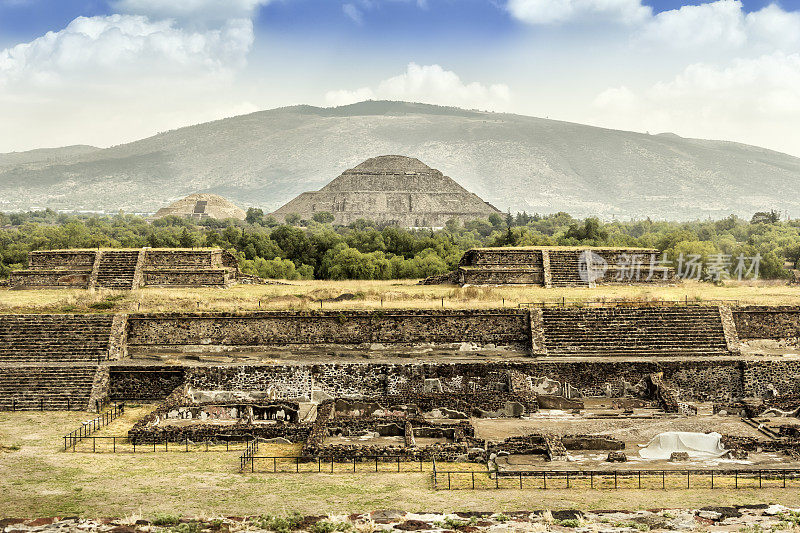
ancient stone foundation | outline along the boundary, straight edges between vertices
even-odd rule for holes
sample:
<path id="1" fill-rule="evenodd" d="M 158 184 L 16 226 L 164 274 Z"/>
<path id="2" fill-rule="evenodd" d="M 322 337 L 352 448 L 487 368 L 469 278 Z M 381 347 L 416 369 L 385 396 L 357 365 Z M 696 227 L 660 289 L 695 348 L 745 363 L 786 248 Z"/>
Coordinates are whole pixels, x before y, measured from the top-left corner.
<path id="1" fill-rule="evenodd" d="M 658 251 L 654 249 L 632 248 L 511 247 L 477 248 L 466 251 L 456 271 L 451 275 L 428 278 L 424 283 L 457 283 L 463 285 L 487 285 L 526 284 L 550 287 L 587 286 L 614 283 L 668 283 L 674 281 L 674 270 L 659 263 Z"/>
<path id="2" fill-rule="evenodd" d="M 676 399 L 662 393 L 662 401 L 680 412 L 684 401 L 707 400 L 728 404 L 738 397 L 800 397 L 800 357 L 780 355 L 742 355 L 735 349 L 737 342 L 784 341 L 800 329 L 800 314 L 795 307 L 743 307 L 730 310 L 730 324 L 724 325 L 722 309 L 716 306 L 646 307 L 632 307 L 486 310 L 297 312 L 121 315 L 0 315 L 0 400 L 3 408 L 67 408 L 73 408 L 102 393 L 114 400 L 158 400 L 167 397 L 177 386 L 188 385 L 195 389 L 260 391 L 273 399 L 319 401 L 325 398 L 346 398 L 382 402 L 392 406 L 413 403 L 424 411 L 438 409 L 465 416 L 536 411 L 539 399 L 556 408 L 576 408 L 581 397 L 652 394 L 653 375 L 660 375 L 659 385 L 678 392 Z M 251 358 L 248 364 L 210 364 L 202 358 L 240 349 L 256 355 L 278 348 L 287 353 L 315 354 L 341 346 L 351 347 L 338 365 L 321 359 L 319 363 L 267 364 Z M 159 352 L 179 353 L 191 351 L 182 364 L 161 364 Z M 378 354 L 395 362 L 357 362 Z M 447 362 L 454 355 L 467 361 Z M 427 363 L 413 360 L 422 353 Z M 95 376 L 108 371 L 107 381 Z"/>
<path id="3" fill-rule="evenodd" d="M 236 282 L 238 274 L 238 266 L 236 260 L 229 252 L 217 249 L 205 250 L 185 250 L 179 249 L 159 250 L 145 249 L 131 250 L 75 250 L 33 251 L 29 253 L 29 269 L 12 271 L 9 286 L 15 289 L 72 288 L 90 289 L 98 287 L 119 290 L 129 290 L 146 286 L 169 287 L 226 287 Z"/>

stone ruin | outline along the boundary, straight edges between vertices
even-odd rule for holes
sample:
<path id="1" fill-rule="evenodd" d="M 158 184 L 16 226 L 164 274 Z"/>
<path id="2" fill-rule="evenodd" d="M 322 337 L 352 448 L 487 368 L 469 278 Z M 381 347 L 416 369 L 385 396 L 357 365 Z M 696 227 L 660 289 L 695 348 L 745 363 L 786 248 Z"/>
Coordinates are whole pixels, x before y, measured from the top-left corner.
<path id="1" fill-rule="evenodd" d="M 174 202 L 168 206 L 162 208 L 157 211 L 153 218 L 156 219 L 172 216 L 197 220 L 214 219 L 222 220 L 232 218 L 238 220 L 245 220 L 246 214 L 243 210 L 228 200 L 220 196 L 206 193 L 196 193 Z"/>
<path id="2" fill-rule="evenodd" d="M 505 438 L 484 438 L 476 432 L 482 421 L 513 419 L 529 424 L 545 411 L 598 419 L 679 420 L 698 416 L 699 410 L 749 419 L 764 438 L 725 435 L 727 448 L 797 452 L 797 415 L 800 404 L 800 356 L 741 353 L 753 342 L 781 345 L 800 336 L 800 307 L 688 305 L 508 309 L 207 313 L 0 315 L 0 409 L 84 409 L 102 400 L 163 402 L 154 412 L 136 425 L 129 436 L 139 442 L 220 439 L 278 438 L 303 445 L 304 455 L 355 459 L 384 454 L 416 459 L 434 456 L 457 460 L 503 461 L 505 454 L 531 455 L 556 460 L 567 452 L 585 450 L 618 451 L 619 443 L 596 435 L 547 432 L 546 421 L 537 432 Z M 264 359 L 243 361 L 237 351 L 260 353 Z M 279 362 L 274 359 L 296 355 L 299 360 Z M 379 355 L 384 361 L 367 361 Z"/>
<path id="3" fill-rule="evenodd" d="M 641 283 L 664 284 L 675 282 L 674 269 L 660 264 L 658 250 L 645 248 L 557 247 L 498 247 L 469 249 L 462 257 L 456 270 L 449 274 L 427 278 L 424 284 L 452 283 L 462 285 L 494 285 L 517 284 L 536 285 L 549 288 L 578 286 L 592 287 L 598 284 L 621 283 Z"/>
<path id="4" fill-rule="evenodd" d="M 492 214 L 500 214 L 498 210 L 435 169 L 429 167 L 417 159 L 398 155 L 385 155 L 367 160 L 352 169 L 347 170 L 319 191 L 303 193 L 271 214 L 280 221 L 284 221 L 287 215 L 295 214 L 306 220 L 311 220 L 315 213 L 328 212 L 334 216 L 333 224 L 347 225 L 359 219 L 364 219 L 383 224 L 393 224 L 405 227 L 444 227 L 448 220 L 455 219 L 463 222 L 478 219 L 485 219 Z"/>
<path id="5" fill-rule="evenodd" d="M 11 289 L 44 289 L 61 288 L 130 290 L 145 287 L 228 287 L 235 283 L 238 277 L 238 262 L 231 253 L 220 249 L 144 249 L 105 250 L 54 250 L 29 252 L 28 269 L 12 271 L 9 283 Z"/>

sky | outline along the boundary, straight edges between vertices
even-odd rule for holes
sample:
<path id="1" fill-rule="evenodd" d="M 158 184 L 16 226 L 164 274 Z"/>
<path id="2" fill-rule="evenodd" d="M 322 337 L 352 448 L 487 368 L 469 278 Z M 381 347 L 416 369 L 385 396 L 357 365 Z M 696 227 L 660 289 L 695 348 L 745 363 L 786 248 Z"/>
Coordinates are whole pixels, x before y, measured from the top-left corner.
<path id="1" fill-rule="evenodd" d="M 136 140 L 167 130 L 244 113 L 296 104 L 335 106 L 370 99 L 404 100 L 544 117 L 617 129 L 744 142 L 800 156 L 800 0 L 721 0 L 709 1 L 663 0 L 0 0 L 0 152 L 80 144 L 105 147 Z"/>

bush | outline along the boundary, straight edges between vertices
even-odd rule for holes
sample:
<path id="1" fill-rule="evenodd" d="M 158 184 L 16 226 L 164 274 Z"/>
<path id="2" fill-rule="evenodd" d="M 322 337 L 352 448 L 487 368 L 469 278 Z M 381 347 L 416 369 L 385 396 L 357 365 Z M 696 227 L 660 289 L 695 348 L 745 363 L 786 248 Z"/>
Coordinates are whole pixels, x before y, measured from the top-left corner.
<path id="1" fill-rule="evenodd" d="M 157 514 L 151 521 L 152 525 L 159 526 L 172 526 L 176 525 L 180 522 L 180 518 L 176 516 L 168 514 Z"/>

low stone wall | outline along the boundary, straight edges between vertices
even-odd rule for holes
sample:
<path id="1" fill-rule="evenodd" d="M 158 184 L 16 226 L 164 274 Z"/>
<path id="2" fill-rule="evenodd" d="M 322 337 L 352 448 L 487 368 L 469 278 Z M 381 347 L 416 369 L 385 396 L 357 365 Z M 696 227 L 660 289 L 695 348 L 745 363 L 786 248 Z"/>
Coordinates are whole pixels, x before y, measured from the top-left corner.
<path id="1" fill-rule="evenodd" d="M 198 269 L 222 267 L 221 250 L 146 250 L 144 269 L 162 268 L 171 269 Z"/>
<path id="2" fill-rule="evenodd" d="M 732 313 L 739 339 L 743 340 L 764 339 L 793 339 L 800 338 L 800 306 L 745 306 L 733 308 Z"/>
<path id="3" fill-rule="evenodd" d="M 55 269 L 91 270 L 94 263 L 97 251 L 66 250 L 50 251 L 43 250 L 29 252 L 28 258 L 29 268 L 46 270 Z"/>
<path id="4" fill-rule="evenodd" d="M 500 310 L 437 311 L 421 310 L 407 310 L 386 312 L 364 311 L 277 312 L 194 314 L 131 315 L 128 321 L 128 342 L 130 346 L 156 347 L 161 346 L 253 346 L 314 344 L 334 344 L 353 345 L 379 343 L 384 344 L 425 344 L 473 342 L 482 345 L 529 345 L 529 322 L 527 310 Z"/>
<path id="5" fill-rule="evenodd" d="M 311 428 L 311 424 L 280 423 L 265 425 L 248 424 L 243 422 L 230 425 L 222 425 L 210 423 L 200 423 L 183 426 L 157 425 L 141 426 L 137 425 L 129 431 L 128 437 L 138 445 L 169 442 L 173 443 L 214 441 L 218 442 L 250 440 L 254 438 L 267 439 L 284 438 L 294 443 L 304 442 L 308 438 Z"/>
<path id="6" fill-rule="evenodd" d="M 25 270 L 21 271 L 12 271 L 10 277 L 9 286 L 12 288 L 75 288 L 84 289 L 88 287 L 91 274 L 91 270 L 86 271 L 70 270 Z"/>
<path id="7" fill-rule="evenodd" d="M 234 280 L 232 279 L 228 270 L 224 269 L 217 269 L 205 268 L 207 269 L 185 270 L 144 270 L 143 275 L 144 286 L 173 287 L 224 287 L 231 284 Z"/>
<path id="8" fill-rule="evenodd" d="M 544 281 L 544 276 L 541 269 L 537 270 L 520 268 L 484 268 L 480 269 L 460 267 L 457 272 L 457 282 L 463 285 L 491 285 L 514 284 L 543 285 Z"/>
<path id="9" fill-rule="evenodd" d="M 176 366 L 111 366 L 110 373 L 109 398 L 113 401 L 146 401 L 163 400 L 178 387 L 184 384 L 186 380 L 184 367 Z"/>

